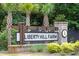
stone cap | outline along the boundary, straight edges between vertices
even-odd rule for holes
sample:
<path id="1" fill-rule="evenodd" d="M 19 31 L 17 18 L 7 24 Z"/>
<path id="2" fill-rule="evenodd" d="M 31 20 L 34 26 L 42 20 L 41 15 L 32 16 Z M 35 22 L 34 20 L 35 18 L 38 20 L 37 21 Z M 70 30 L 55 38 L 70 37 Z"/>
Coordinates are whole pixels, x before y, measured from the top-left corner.
<path id="1" fill-rule="evenodd" d="M 66 21 L 55 21 L 54 24 L 68 24 L 68 22 Z"/>

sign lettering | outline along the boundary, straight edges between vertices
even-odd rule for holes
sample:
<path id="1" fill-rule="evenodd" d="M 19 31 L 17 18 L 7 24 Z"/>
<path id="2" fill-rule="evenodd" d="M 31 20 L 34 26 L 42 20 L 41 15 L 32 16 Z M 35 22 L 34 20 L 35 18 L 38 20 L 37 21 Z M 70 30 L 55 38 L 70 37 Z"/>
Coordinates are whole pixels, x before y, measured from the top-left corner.
<path id="1" fill-rule="evenodd" d="M 48 40 L 57 40 L 58 38 L 58 34 L 56 33 L 25 33 L 25 39 L 23 40 L 28 41 L 35 41 Z M 17 41 L 20 41 L 20 35 L 21 34 L 17 33 Z"/>

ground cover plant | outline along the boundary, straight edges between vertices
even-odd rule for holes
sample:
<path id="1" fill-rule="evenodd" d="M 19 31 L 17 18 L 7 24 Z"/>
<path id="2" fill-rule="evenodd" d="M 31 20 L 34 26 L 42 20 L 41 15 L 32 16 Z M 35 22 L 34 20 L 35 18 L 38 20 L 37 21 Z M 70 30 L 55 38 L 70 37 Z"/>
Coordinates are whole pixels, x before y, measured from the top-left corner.
<path id="1" fill-rule="evenodd" d="M 38 45 L 40 44 L 36 45 L 32 45 L 30 49 L 31 52 L 43 52 L 47 50 L 47 46 L 42 44 Z"/>

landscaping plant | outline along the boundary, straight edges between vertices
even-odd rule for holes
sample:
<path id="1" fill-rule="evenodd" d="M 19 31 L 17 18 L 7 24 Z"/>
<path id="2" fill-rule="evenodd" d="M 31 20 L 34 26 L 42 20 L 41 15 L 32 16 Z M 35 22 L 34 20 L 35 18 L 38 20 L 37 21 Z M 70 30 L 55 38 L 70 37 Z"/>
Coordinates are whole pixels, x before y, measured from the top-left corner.
<path id="1" fill-rule="evenodd" d="M 74 44 L 75 52 L 77 52 L 78 54 L 79 50 L 79 41 L 76 41 Z"/>
<path id="2" fill-rule="evenodd" d="M 7 50 L 8 42 L 7 35 L 7 31 L 5 29 L 4 31 L 0 33 L 0 50 Z M 16 34 L 17 30 L 16 29 L 12 29 L 12 42 L 11 40 L 12 44 L 17 44 L 16 39 Z"/>
<path id="3" fill-rule="evenodd" d="M 42 52 L 47 49 L 45 45 L 41 44 L 39 45 L 32 45 L 30 49 L 31 52 Z"/>
<path id="4" fill-rule="evenodd" d="M 60 46 L 62 47 L 62 52 L 65 53 L 69 53 L 74 52 L 74 44 L 72 43 L 64 43 Z"/>
<path id="5" fill-rule="evenodd" d="M 7 43 L 8 45 L 7 40 L 7 33 L 5 29 L 4 31 L 0 33 L 0 50 L 2 51 L 3 50 L 7 50 Z"/>
<path id="6" fill-rule="evenodd" d="M 60 45 L 57 43 L 49 43 L 47 47 L 48 47 L 48 52 L 53 53 L 58 53 L 62 51 L 60 50 L 62 50 Z"/>
<path id="7" fill-rule="evenodd" d="M 19 31 L 15 29 L 12 29 L 12 43 L 13 45 L 17 44 L 16 39 L 16 33 Z"/>

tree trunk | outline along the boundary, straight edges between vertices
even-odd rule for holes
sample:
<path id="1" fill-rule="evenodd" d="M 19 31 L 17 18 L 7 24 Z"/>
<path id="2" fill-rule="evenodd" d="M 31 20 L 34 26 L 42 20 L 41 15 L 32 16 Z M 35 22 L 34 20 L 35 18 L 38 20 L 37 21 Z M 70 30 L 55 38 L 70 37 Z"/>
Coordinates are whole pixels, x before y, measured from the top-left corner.
<path id="1" fill-rule="evenodd" d="M 44 15 L 43 24 L 45 26 L 49 26 L 49 22 L 48 15 L 46 14 Z"/>
<path id="2" fill-rule="evenodd" d="M 30 12 L 28 12 L 30 11 L 26 12 L 26 26 L 30 26 Z"/>
<path id="3" fill-rule="evenodd" d="M 11 45 L 11 39 L 12 37 L 11 32 L 12 26 L 11 28 L 12 24 L 12 12 L 8 11 L 7 22 L 7 28 L 8 40 L 8 45 Z"/>

